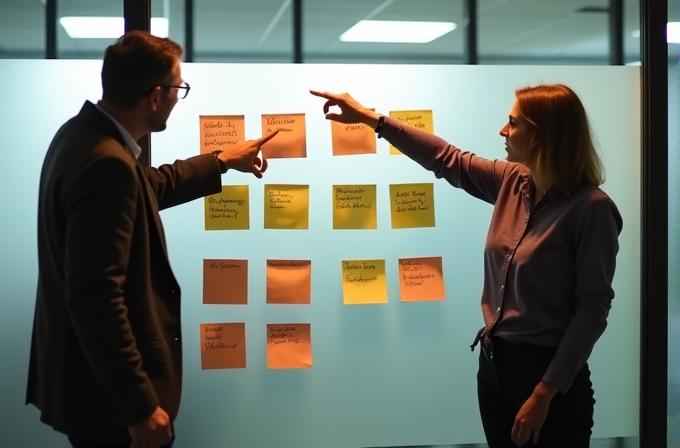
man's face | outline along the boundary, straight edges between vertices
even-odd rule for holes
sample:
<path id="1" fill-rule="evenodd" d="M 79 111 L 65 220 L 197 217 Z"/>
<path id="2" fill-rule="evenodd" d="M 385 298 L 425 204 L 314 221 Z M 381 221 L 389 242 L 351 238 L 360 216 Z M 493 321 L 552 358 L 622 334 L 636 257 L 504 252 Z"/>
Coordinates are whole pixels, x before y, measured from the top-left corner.
<path id="1" fill-rule="evenodd" d="M 157 90 L 153 99 L 152 110 L 148 118 L 148 126 L 151 132 L 159 132 L 165 130 L 167 126 L 167 121 L 174 107 L 178 100 L 178 89 L 173 87 L 164 87 Z M 167 85 L 174 86 L 178 86 L 182 84 L 181 70 L 179 61 L 177 61 L 173 67 L 171 77 Z"/>

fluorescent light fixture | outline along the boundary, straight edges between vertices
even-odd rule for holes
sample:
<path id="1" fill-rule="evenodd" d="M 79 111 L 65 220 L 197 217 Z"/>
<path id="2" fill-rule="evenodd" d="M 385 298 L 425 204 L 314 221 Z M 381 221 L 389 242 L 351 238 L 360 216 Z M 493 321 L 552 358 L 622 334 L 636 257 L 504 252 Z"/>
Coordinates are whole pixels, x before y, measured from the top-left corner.
<path id="1" fill-rule="evenodd" d="M 340 40 L 346 42 L 372 42 L 395 43 L 428 43 L 456 29 L 456 24 L 452 22 L 427 22 L 405 21 L 384 21 L 362 20 L 340 36 Z"/>
<path id="2" fill-rule="evenodd" d="M 666 31 L 667 35 L 667 43 L 680 43 L 680 22 L 668 22 Z M 634 38 L 640 38 L 640 29 L 631 32 L 631 36 Z"/>
<path id="3" fill-rule="evenodd" d="M 680 43 L 680 22 L 669 22 L 667 25 L 667 43 Z"/>
<path id="4" fill-rule="evenodd" d="M 62 26 L 71 38 L 87 39 L 106 38 L 117 38 L 123 35 L 125 27 L 123 17 L 85 17 L 74 16 L 70 17 L 61 17 L 59 21 Z M 168 18 L 151 18 L 151 34 L 160 37 L 168 37 Z"/>

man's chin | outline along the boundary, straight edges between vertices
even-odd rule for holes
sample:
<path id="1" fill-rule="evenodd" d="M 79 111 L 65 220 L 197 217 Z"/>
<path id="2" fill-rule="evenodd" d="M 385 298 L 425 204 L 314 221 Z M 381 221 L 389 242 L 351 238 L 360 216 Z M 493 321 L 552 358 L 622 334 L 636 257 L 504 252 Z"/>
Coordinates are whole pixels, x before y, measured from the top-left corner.
<path id="1" fill-rule="evenodd" d="M 163 131 L 167 128 L 167 124 L 165 123 L 152 127 L 151 132 L 161 132 Z"/>

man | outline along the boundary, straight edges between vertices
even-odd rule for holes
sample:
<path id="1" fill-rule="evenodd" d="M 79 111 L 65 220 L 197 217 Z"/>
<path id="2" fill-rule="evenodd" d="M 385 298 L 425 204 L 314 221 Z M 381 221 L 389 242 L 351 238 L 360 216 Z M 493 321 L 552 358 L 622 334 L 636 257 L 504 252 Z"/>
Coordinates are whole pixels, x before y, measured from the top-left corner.
<path id="1" fill-rule="evenodd" d="M 137 31 L 128 33 L 105 51 L 102 72 L 103 99 L 95 105 L 86 101 L 79 113 L 64 124 L 54 137 L 45 158 L 40 181 L 38 219 L 38 245 L 39 273 L 26 401 L 40 409 L 42 422 L 67 435 L 74 448 L 108 447 L 154 448 L 173 444 L 172 423 L 179 408 L 181 384 L 181 353 L 180 290 L 169 263 L 159 210 L 221 191 L 221 174 L 229 169 L 250 172 L 260 179 L 268 164 L 257 156 L 261 146 L 277 133 L 244 144 L 229 153 L 201 155 L 155 169 L 141 166 L 136 162 L 141 150 L 135 142 L 148 132 L 162 131 L 175 104 L 189 92 L 189 85 L 183 82 L 180 69 L 181 47 L 173 41 Z"/>

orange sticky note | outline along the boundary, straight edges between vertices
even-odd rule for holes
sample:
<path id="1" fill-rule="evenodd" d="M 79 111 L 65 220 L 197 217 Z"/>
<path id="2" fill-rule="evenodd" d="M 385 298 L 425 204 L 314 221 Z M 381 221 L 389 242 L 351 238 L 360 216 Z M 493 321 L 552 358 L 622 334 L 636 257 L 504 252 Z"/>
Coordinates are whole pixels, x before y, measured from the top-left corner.
<path id="1" fill-rule="evenodd" d="M 203 259 L 203 304 L 247 304 L 248 290 L 248 260 L 214 259 Z"/>
<path id="2" fill-rule="evenodd" d="M 392 228 L 404 228 L 435 227 L 434 190 L 432 182 L 413 184 L 393 184 L 389 186 L 390 193 L 391 213 L 391 224 Z"/>
<path id="3" fill-rule="evenodd" d="M 433 301 L 445 299 L 445 291 L 442 266 L 442 257 L 424 257 L 420 258 L 403 258 L 399 259 L 399 270 L 401 302 L 417 301 Z"/>
<path id="4" fill-rule="evenodd" d="M 406 125 L 412 126 L 429 133 L 434 133 L 433 124 L 433 114 L 432 110 L 414 110 L 410 111 L 391 111 L 389 114 L 390 118 L 396 119 Z M 390 144 L 389 150 L 391 155 L 401 155 L 402 153 Z"/>
<path id="5" fill-rule="evenodd" d="M 210 153 L 215 150 L 229 151 L 232 147 L 240 145 L 245 142 L 245 120 L 243 115 L 217 115 L 213 116 L 199 116 L 200 132 L 200 154 Z"/>
<path id="6" fill-rule="evenodd" d="M 311 330 L 311 324 L 307 323 L 297 323 L 295 324 L 267 324 L 267 365 L 268 369 L 304 369 L 312 367 Z"/>
<path id="7" fill-rule="evenodd" d="M 267 260 L 266 279 L 267 290 L 266 295 L 266 303 L 271 304 L 310 304 L 311 290 L 311 260 Z"/>
<path id="8" fill-rule="evenodd" d="M 216 323 L 214 324 L 201 324 L 200 332 L 201 350 L 201 368 L 205 370 L 212 369 L 223 369 L 246 368 L 245 323 Z"/>
<path id="9" fill-rule="evenodd" d="M 374 130 L 365 124 L 345 124 L 334 121 L 331 122 L 333 156 L 344 155 L 371 154 L 376 154 L 376 135 Z"/>
<path id="10" fill-rule="evenodd" d="M 262 146 L 262 154 L 264 158 L 302 158 L 306 157 L 306 133 L 305 114 L 271 114 L 267 115 L 262 115 L 262 131 L 263 135 L 268 134 L 274 130 L 279 128 L 279 133 L 273 138 Z"/>

